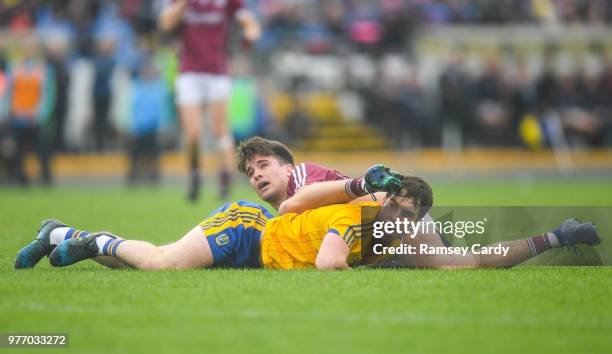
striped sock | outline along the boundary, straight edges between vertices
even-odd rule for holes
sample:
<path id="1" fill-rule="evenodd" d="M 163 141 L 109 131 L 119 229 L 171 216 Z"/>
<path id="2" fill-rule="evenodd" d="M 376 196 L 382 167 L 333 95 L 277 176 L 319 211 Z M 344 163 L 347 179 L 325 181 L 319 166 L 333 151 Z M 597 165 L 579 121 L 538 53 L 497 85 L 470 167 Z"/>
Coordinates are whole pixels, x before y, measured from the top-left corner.
<path id="1" fill-rule="evenodd" d="M 103 235 L 96 238 L 96 243 L 98 246 L 98 255 L 111 256 L 116 257 L 116 253 L 118 246 L 126 240 L 119 239 L 113 236 Z"/>
<path id="2" fill-rule="evenodd" d="M 541 235 L 535 236 L 528 239 L 527 240 L 528 245 L 532 255 L 535 256 L 544 252 L 554 247 L 558 247 L 560 244 L 556 236 L 552 233 L 546 233 Z"/>
<path id="3" fill-rule="evenodd" d="M 345 184 L 345 191 L 349 197 L 353 198 L 353 199 L 364 196 L 368 194 L 368 192 L 365 185 L 365 181 L 363 177 L 358 177 L 356 178 L 347 180 Z"/>
<path id="4" fill-rule="evenodd" d="M 53 245 L 57 245 L 61 243 L 65 240 L 72 238 L 77 238 L 89 235 L 89 233 L 84 231 L 68 227 L 57 227 L 51 231 L 50 236 L 50 243 Z"/>

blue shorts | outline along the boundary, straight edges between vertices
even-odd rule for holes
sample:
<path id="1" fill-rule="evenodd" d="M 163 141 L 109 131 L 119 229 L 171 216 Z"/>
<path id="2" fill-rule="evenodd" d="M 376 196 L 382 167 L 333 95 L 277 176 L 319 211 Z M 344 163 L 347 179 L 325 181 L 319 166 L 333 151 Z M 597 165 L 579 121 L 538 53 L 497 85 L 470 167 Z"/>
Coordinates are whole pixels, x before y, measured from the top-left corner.
<path id="1" fill-rule="evenodd" d="M 267 222 L 273 215 L 261 205 L 241 200 L 236 202 L 226 204 L 213 212 L 203 221 L 199 224 L 203 231 L 211 249 L 213 257 L 213 268 L 256 268 L 261 267 L 260 256 L 260 242 L 261 234 Z"/>

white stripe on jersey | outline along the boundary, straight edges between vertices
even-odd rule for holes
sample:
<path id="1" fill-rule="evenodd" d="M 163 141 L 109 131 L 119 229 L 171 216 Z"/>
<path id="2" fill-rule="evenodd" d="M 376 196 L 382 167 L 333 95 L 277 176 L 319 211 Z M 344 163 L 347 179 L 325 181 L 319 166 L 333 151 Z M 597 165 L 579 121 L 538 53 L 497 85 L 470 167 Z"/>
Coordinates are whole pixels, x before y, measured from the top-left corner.
<path id="1" fill-rule="evenodd" d="M 305 164 L 303 163 L 301 163 L 300 166 L 302 170 L 301 176 L 300 187 L 305 185 L 306 183 L 306 171 Z"/>
<path id="2" fill-rule="evenodd" d="M 297 174 L 296 176 L 297 172 L 297 167 L 294 167 L 292 173 L 294 181 L 295 189 L 296 191 L 298 186 Z"/>
<path id="3" fill-rule="evenodd" d="M 296 190 L 300 187 L 301 181 L 301 172 L 300 165 L 297 165 L 295 168 L 295 172 L 297 177 L 296 184 Z"/>

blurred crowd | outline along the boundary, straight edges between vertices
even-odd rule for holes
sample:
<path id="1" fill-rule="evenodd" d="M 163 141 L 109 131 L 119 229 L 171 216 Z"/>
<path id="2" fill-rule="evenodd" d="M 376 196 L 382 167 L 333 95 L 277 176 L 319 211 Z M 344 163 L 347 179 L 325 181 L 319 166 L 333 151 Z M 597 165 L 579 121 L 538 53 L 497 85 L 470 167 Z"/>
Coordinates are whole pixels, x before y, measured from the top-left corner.
<path id="1" fill-rule="evenodd" d="M 250 125 L 233 122 L 235 128 L 247 127 L 243 134 L 265 133 L 294 138 L 303 137 L 315 120 L 299 103 L 283 117 L 275 117 L 273 98 L 283 93 L 294 97 L 320 91 L 331 94 L 345 117 L 379 128 L 391 147 L 489 145 L 525 145 L 535 148 L 560 145 L 601 146 L 611 144 L 612 66 L 601 43 L 593 45 L 583 62 L 571 70 L 559 69 L 554 62 L 565 53 L 552 50 L 543 52 L 541 70 L 532 71 L 522 55 L 510 53 L 478 57 L 480 70 L 473 71 L 460 47 L 442 61 L 433 76 L 424 69 L 427 65 L 414 51 L 413 39 L 425 28 L 442 25 L 522 25 L 537 26 L 582 24 L 607 28 L 612 22 L 612 2 L 603 0 L 256 0 L 248 2 L 263 23 L 264 33 L 250 57 L 251 68 L 243 70 L 238 64 L 234 104 L 248 103 L 254 107 L 245 113 L 258 122 Z M 29 150 L 39 154 L 43 181 L 50 182 L 49 160 L 52 153 L 65 150 L 104 151 L 128 147 L 133 163 L 129 179 L 157 179 L 155 164 L 160 149 L 177 147 L 180 140 L 173 98 L 177 48 L 172 36 L 158 33 L 156 18 L 165 1 L 125 0 L 0 0 L 0 158 L 16 182 L 28 183 L 23 170 L 23 157 Z M 154 166 L 142 175 L 139 165 L 144 158 L 144 166 Z"/>
<path id="2" fill-rule="evenodd" d="M 76 1 L 2 1 L 0 7 L 0 126 L 0 168 L 4 169 L 11 182 L 27 185 L 28 179 L 24 171 L 24 159 L 28 152 L 35 152 L 40 161 L 42 182 L 51 183 L 49 161 L 53 153 L 66 150 L 79 151 L 104 151 L 127 147 L 132 161 L 130 180 L 141 178 L 155 181 L 160 132 L 176 130 L 176 124 L 172 94 L 176 69 L 176 56 L 170 45 L 159 45 L 162 40 L 156 34 L 156 15 L 150 2 Z M 147 161 L 143 168 L 139 168 L 143 159 Z"/>
<path id="3" fill-rule="evenodd" d="M 552 49 L 541 56 L 537 53 L 531 57 L 516 52 L 466 55 L 464 50 L 457 50 L 439 60 L 436 66 L 396 54 L 386 54 L 378 60 L 355 54 L 338 60 L 318 59 L 314 56 L 293 53 L 280 60 L 277 69 L 288 78 L 285 84 L 289 93 L 295 97 L 307 97 L 321 91 L 335 93 L 344 120 L 362 122 L 379 127 L 391 147 L 399 148 L 417 148 L 423 146 L 439 146 L 456 149 L 466 146 L 526 146 L 536 149 L 563 146 L 590 148 L 612 145 L 612 66 L 597 49 L 583 54 L 580 60 L 572 61 L 566 52 Z M 296 109 L 287 113 L 291 135 L 298 138 L 308 131 L 308 121 L 317 120 L 316 114 L 304 107 L 304 99 L 301 105 L 296 105 Z"/>
<path id="4" fill-rule="evenodd" d="M 484 69 L 478 76 L 470 75 L 460 54 L 451 59 L 439 77 L 439 119 L 442 125 L 448 127 L 457 127 L 463 144 L 496 145 L 508 146 L 524 144 L 536 148 L 547 146 L 558 147 L 565 145 L 588 147 L 608 145 L 612 144 L 612 66 L 584 59 L 582 64 L 573 70 L 563 60 L 564 56 L 553 52 L 545 55 L 541 70 L 538 74 L 531 72 L 524 58 L 515 58 L 506 62 L 496 57 L 487 59 L 482 65 Z M 591 60 L 602 56 L 593 54 Z"/>
<path id="5" fill-rule="evenodd" d="M 266 29 L 262 47 L 273 48 L 285 44 L 299 43 L 305 45 L 310 51 L 323 52 L 351 46 L 380 53 L 392 50 L 400 50 L 410 46 L 411 40 L 420 27 L 432 25 L 455 25 L 459 24 L 476 25 L 538 24 L 545 25 L 564 24 L 609 25 L 612 21 L 612 2 L 603 0 L 408 0 L 263 0 L 255 1 L 257 10 L 264 22 Z"/>

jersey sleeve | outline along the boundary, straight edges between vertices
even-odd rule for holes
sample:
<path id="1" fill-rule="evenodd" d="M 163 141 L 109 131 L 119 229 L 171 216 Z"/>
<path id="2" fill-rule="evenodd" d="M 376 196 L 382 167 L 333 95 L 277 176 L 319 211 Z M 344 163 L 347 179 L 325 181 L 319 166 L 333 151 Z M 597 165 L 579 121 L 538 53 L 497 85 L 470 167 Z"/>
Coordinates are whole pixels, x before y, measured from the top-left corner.
<path id="1" fill-rule="evenodd" d="M 327 221 L 327 226 L 328 228 L 327 233 L 332 233 L 337 235 L 344 241 L 345 241 L 350 250 L 362 235 L 362 231 L 360 207 L 350 207 L 348 208 L 343 208 L 330 216 Z"/>
<path id="2" fill-rule="evenodd" d="M 294 167 L 288 182 L 287 193 L 289 197 L 293 196 L 297 190 L 304 186 L 320 182 L 326 181 L 343 180 L 349 178 L 338 171 L 313 163 L 308 162 L 306 163 L 300 163 Z"/>
<path id="3" fill-rule="evenodd" d="M 350 250 L 357 240 L 357 236 L 356 231 L 353 225 L 349 225 L 344 222 L 339 222 L 330 227 L 327 233 L 332 233 L 338 235 L 347 245 Z"/>

